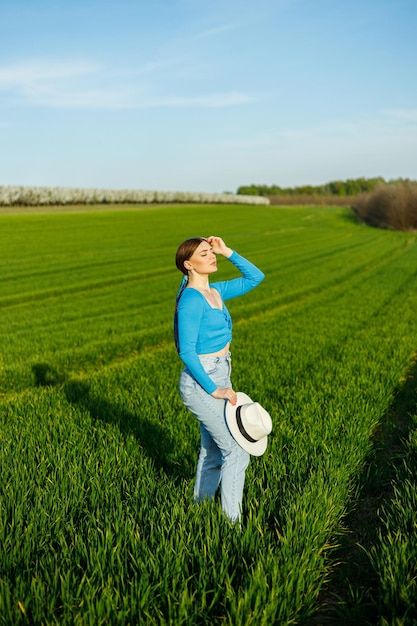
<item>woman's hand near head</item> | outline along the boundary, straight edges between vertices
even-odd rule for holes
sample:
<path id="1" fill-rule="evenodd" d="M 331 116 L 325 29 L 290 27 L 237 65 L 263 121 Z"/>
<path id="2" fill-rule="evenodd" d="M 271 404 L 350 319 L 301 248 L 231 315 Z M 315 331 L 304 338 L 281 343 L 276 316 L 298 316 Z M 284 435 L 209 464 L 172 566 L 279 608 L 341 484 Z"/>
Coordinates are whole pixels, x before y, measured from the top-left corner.
<path id="1" fill-rule="evenodd" d="M 221 238 L 216 236 L 210 236 L 205 240 L 211 245 L 212 249 L 215 254 L 219 254 L 227 258 L 230 257 L 233 252 L 233 250 L 227 246 Z"/>
<path id="2" fill-rule="evenodd" d="M 237 395 L 235 391 L 231 388 L 218 388 L 211 394 L 214 398 L 219 399 L 226 399 L 230 401 L 232 405 L 235 405 L 237 401 Z"/>

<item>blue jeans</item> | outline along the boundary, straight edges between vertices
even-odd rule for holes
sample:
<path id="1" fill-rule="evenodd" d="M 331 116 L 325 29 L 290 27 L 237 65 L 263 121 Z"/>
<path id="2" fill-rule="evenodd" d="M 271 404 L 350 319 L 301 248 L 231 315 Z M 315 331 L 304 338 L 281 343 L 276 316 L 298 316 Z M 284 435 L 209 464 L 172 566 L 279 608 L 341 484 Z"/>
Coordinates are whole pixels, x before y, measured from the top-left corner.
<path id="1" fill-rule="evenodd" d="M 213 499 L 220 484 L 220 489 L 222 509 L 228 518 L 234 522 L 240 520 L 245 474 L 251 456 L 238 445 L 230 433 L 225 420 L 224 410 L 226 400 L 215 398 L 206 392 L 195 380 L 185 368 L 181 374 L 179 386 L 181 398 L 184 404 L 195 416 L 200 421 L 201 446 L 198 460 L 194 491 L 194 499 L 199 502 L 206 498 Z M 199 357 L 206 372 L 218 387 L 231 387 L 230 375 L 231 371 L 231 359 L 230 353 L 222 357 Z"/>

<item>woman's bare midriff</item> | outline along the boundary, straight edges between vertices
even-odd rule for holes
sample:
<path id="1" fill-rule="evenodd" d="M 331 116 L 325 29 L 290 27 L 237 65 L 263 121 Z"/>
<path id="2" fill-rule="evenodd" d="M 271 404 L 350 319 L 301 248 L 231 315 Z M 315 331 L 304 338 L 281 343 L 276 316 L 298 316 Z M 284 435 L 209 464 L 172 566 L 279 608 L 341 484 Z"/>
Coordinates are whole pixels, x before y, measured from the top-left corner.
<path id="1" fill-rule="evenodd" d="M 208 357 L 213 357 L 224 356 L 229 352 L 230 346 L 230 342 L 228 342 L 224 348 L 216 352 L 212 353 L 202 354 L 197 356 Z"/>

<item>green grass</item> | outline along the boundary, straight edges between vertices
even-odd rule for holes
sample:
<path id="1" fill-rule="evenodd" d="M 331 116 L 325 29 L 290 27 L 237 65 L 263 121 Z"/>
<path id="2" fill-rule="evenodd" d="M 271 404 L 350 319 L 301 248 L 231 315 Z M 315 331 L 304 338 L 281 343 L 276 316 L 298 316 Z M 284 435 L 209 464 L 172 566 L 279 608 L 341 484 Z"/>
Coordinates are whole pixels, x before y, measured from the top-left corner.
<path id="1" fill-rule="evenodd" d="M 411 624 L 415 618 L 416 507 L 415 496 L 416 423 L 414 361 L 416 350 L 417 244 L 414 234 L 381 231 L 358 225 L 347 209 L 302 207 L 198 206 L 106 212 L 0 216 L 1 274 L 0 391 L 0 624 L 266 624 L 354 623 Z M 181 367 L 172 340 L 173 304 L 180 277 L 174 265 L 175 248 L 184 239 L 193 235 L 220 234 L 227 243 L 261 267 L 267 278 L 255 291 L 229 304 L 234 322 L 233 385 L 263 404 L 272 415 L 274 427 L 265 456 L 252 460 L 247 473 L 242 530 L 228 525 L 217 504 L 193 505 L 192 488 L 199 441 L 198 424 L 182 405 L 176 388 Z M 219 277 L 236 275 L 227 260 L 219 259 Z M 368 573 L 359 582 L 358 571 Z"/>

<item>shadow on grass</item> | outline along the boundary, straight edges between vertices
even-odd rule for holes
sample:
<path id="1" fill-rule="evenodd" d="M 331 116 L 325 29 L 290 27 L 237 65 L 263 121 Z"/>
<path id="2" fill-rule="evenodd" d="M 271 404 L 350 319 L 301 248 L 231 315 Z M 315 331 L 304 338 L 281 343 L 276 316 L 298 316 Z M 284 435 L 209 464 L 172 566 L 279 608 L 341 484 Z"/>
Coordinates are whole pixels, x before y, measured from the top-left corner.
<path id="1" fill-rule="evenodd" d="M 34 383 L 36 387 L 52 387 L 62 383 L 64 379 L 62 374 L 61 374 L 54 368 L 49 364 L 44 362 L 40 362 L 32 365 L 32 370 L 34 377 Z"/>
<path id="2" fill-rule="evenodd" d="M 346 222 L 349 224 L 359 225 L 363 225 L 362 221 L 359 217 L 354 207 L 350 206 L 346 206 L 345 208 L 346 210 L 340 217 L 341 220 Z"/>
<path id="3" fill-rule="evenodd" d="M 39 387 L 61 387 L 67 399 L 71 404 L 78 405 L 87 410 L 93 419 L 116 425 L 123 435 L 135 437 L 143 451 L 153 462 L 156 468 L 163 471 L 169 477 L 178 479 L 189 478 L 193 473 L 194 460 L 190 459 L 189 463 L 184 463 L 184 459 L 177 461 L 172 460 L 177 449 L 178 442 L 168 435 L 166 430 L 140 413 L 140 406 L 137 413 L 133 414 L 118 406 L 91 394 L 90 386 L 87 382 L 73 381 L 65 381 L 65 375 L 46 362 L 40 362 L 31 366 L 34 377 L 34 386 Z"/>
<path id="4" fill-rule="evenodd" d="M 392 482 L 403 462 L 405 454 L 405 442 L 413 424 L 412 416 L 416 411 L 417 362 L 409 370 L 402 386 L 397 389 L 393 402 L 384 415 L 374 435 L 373 447 L 366 460 L 365 466 L 358 480 L 355 499 L 350 505 L 350 511 L 344 520 L 345 531 L 339 539 L 339 547 L 333 554 L 333 562 L 339 564 L 335 569 L 319 600 L 321 608 L 315 623 L 324 624 L 367 626 L 380 623 L 378 607 L 378 581 L 369 557 L 369 551 L 384 531 L 380 516 L 381 508 L 392 500 L 394 494 Z"/>
<path id="5" fill-rule="evenodd" d="M 157 470 L 161 470 L 168 476 L 175 479 L 189 478 L 191 473 L 187 469 L 187 464 L 183 462 L 175 462 L 170 459 L 175 451 L 177 442 L 172 439 L 163 428 L 153 422 L 145 416 L 140 414 L 140 407 L 138 407 L 138 414 L 131 413 L 120 407 L 93 395 L 91 392 L 89 384 L 85 382 L 74 381 L 65 383 L 63 388 L 67 399 L 71 404 L 77 405 L 88 411 L 92 418 L 109 424 L 116 425 L 124 436 L 133 436 L 145 453 L 153 462 Z"/>

